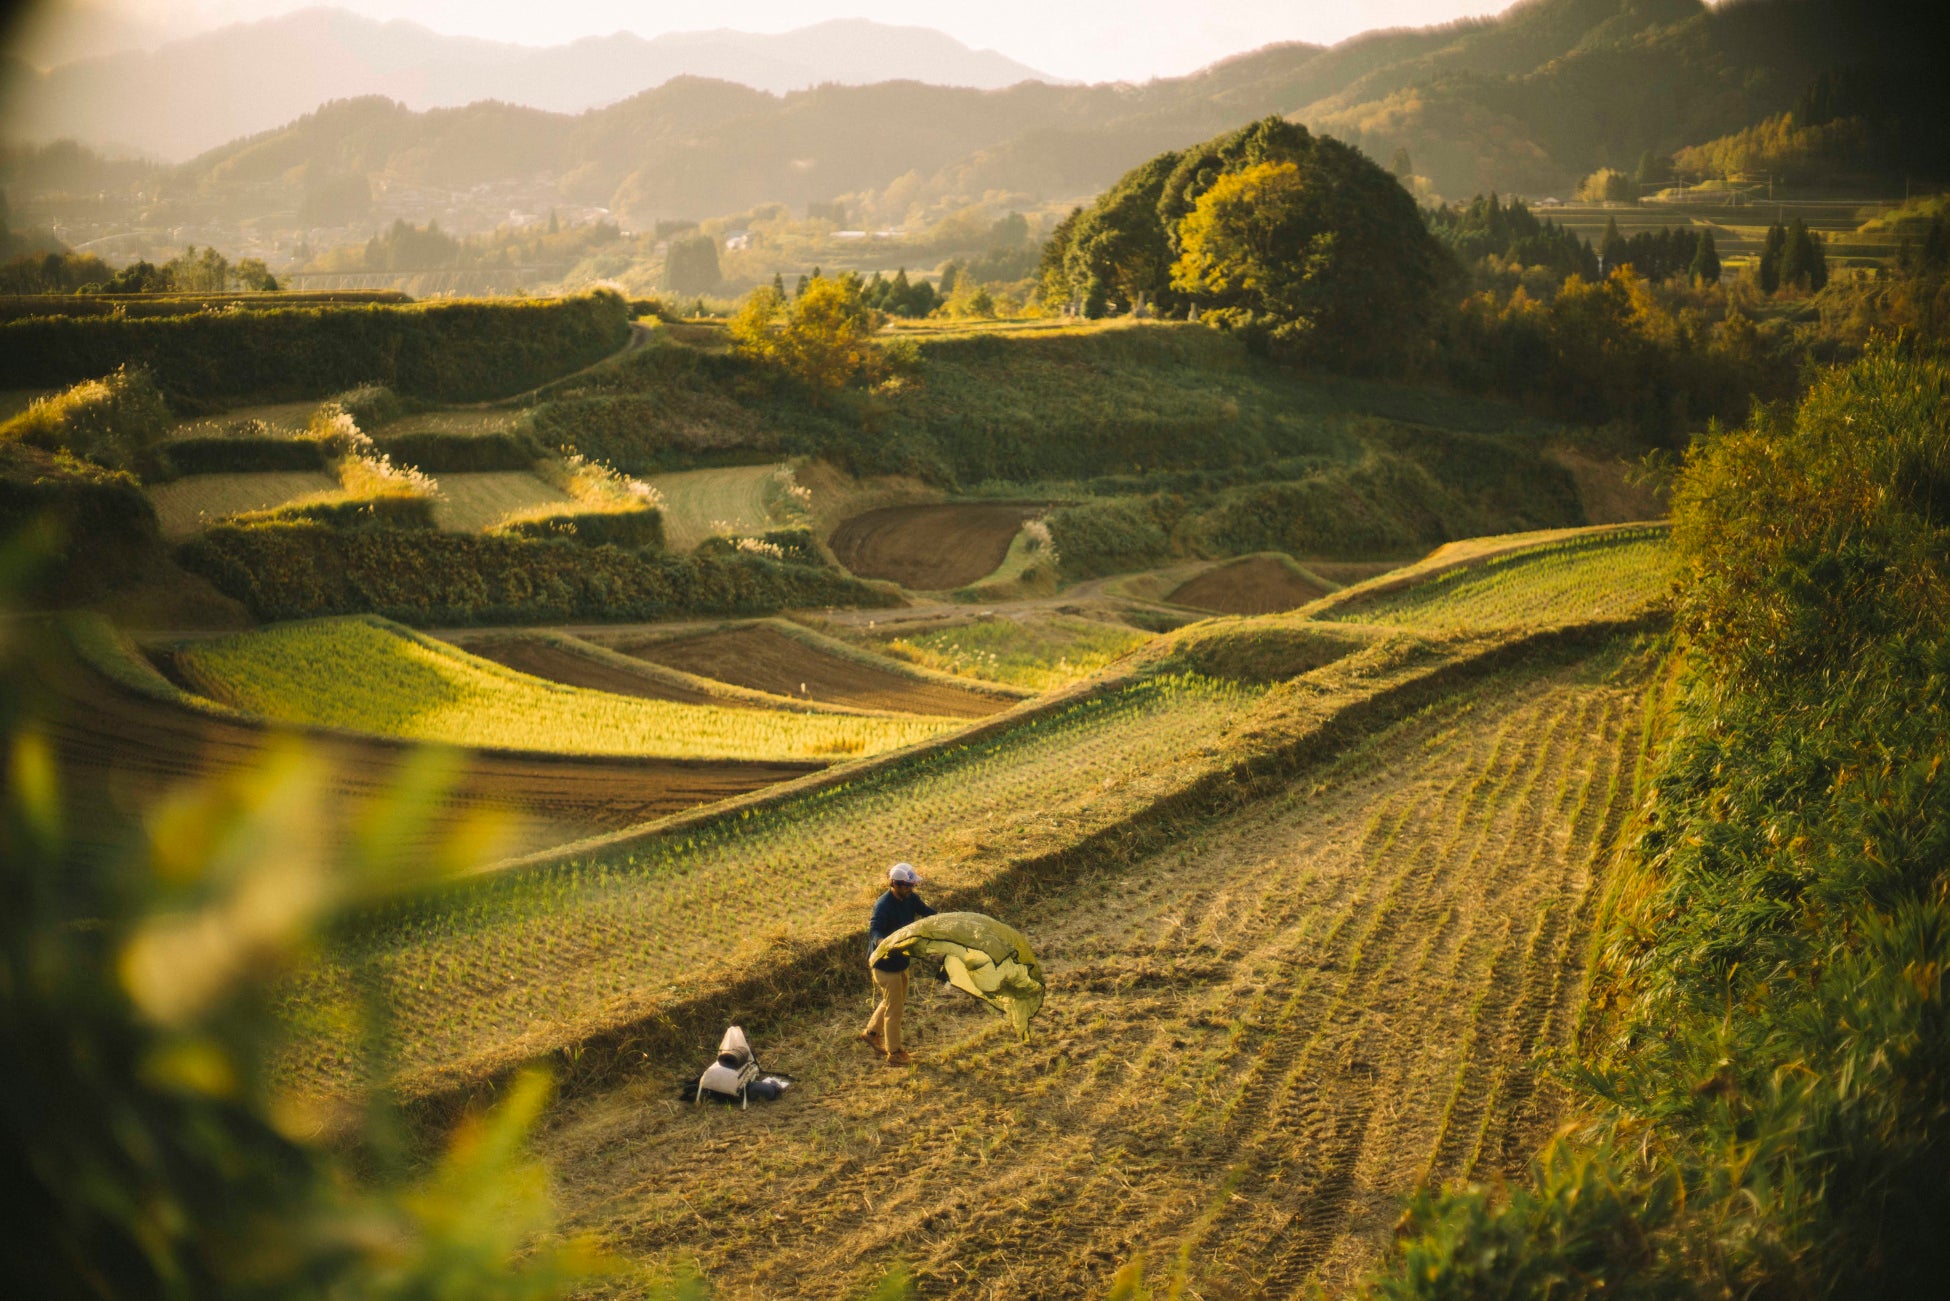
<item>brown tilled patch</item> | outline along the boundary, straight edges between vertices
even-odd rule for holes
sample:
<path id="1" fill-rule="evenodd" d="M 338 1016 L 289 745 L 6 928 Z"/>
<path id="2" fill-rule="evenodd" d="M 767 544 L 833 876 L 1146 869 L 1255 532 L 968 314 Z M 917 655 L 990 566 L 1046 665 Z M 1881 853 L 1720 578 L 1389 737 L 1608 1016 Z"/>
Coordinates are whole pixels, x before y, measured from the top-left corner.
<path id="1" fill-rule="evenodd" d="M 858 708 L 957 718 L 977 718 L 994 714 L 1016 702 L 1010 698 L 909 676 L 807 644 L 770 627 L 760 624 L 693 636 L 617 644 L 621 652 L 688 673 L 799 700 L 818 701 Z"/>
<path id="2" fill-rule="evenodd" d="M 1167 598 L 1171 603 L 1225 614 L 1258 615 L 1283 612 L 1306 604 L 1327 594 L 1331 589 L 1314 582 L 1280 559 L 1264 556 L 1252 556 L 1210 569 L 1179 586 Z"/>
<path id="3" fill-rule="evenodd" d="M 535 637 L 515 635 L 467 641 L 461 647 L 467 652 L 548 681 L 611 693 L 680 703 L 735 707 L 749 704 L 733 696 L 716 697 L 701 686 L 693 686 L 648 672 L 632 673 L 629 669 Z"/>
<path id="4" fill-rule="evenodd" d="M 104 842 L 165 792 L 190 779 L 231 776 L 259 769 L 270 749 L 301 735 L 195 713 L 121 688 L 76 662 L 44 662 L 36 670 L 52 716 L 48 730 L 62 771 L 64 795 L 72 814 L 69 834 L 82 843 Z M 426 849 L 439 845 L 460 825 L 487 813 L 505 820 L 505 834 L 494 848 L 513 855 L 636 825 L 677 811 L 802 776 L 819 764 L 613 759 L 461 751 L 455 783 L 417 832 Z M 365 809 L 392 791 L 416 747 L 384 740 L 311 734 L 302 738 L 327 769 L 332 805 L 327 833 L 336 843 L 356 834 Z"/>
<path id="5" fill-rule="evenodd" d="M 1182 1272 L 1184 1298 L 1283 1297 L 1344 1288 L 1384 1250 L 1403 1198 L 1424 1183 L 1517 1174 L 1554 1119 L 1559 1100 L 1532 1064 L 1536 1049 L 1566 1041 L 1581 995 L 1583 950 L 1603 856 L 1623 811 L 1639 691 L 1577 665 L 1489 680 L 1351 747 L 1338 762 L 1111 874 L 1075 879 L 1012 917 L 1036 942 L 1052 992 L 1027 1044 L 979 1006 L 918 974 L 908 1016 L 916 1066 L 890 1069 L 853 1037 L 870 1008 L 864 975 L 857 997 L 754 1032 L 761 1062 L 799 1078 L 786 1100 L 745 1111 L 679 1102 L 677 1082 L 704 1060 L 649 1059 L 637 1081 L 564 1104 L 537 1142 L 572 1228 L 645 1265 L 697 1260 L 722 1298 L 849 1297 L 898 1258 L 913 1267 L 922 1295 L 967 1298 L 1101 1298 L 1119 1264 L 1141 1255 L 1159 1294 Z"/>
<path id="6" fill-rule="evenodd" d="M 940 591 L 962 587 L 986 577 L 1000 566 L 1021 525 L 1047 509 L 1037 504 L 987 503 L 952 503 L 887 507 L 857 515 L 841 523 L 828 541 L 835 555 L 848 570 L 861 577 L 887 580 L 916 591 Z"/>

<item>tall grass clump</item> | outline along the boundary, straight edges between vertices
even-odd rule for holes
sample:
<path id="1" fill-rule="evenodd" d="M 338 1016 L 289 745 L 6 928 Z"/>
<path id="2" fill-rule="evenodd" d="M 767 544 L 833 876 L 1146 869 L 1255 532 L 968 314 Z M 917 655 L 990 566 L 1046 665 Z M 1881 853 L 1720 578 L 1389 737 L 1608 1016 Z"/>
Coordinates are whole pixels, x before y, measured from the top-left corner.
<path id="1" fill-rule="evenodd" d="M 1681 677 L 1643 788 L 1637 829 L 1611 886 L 1574 1084 L 1581 1121 L 1539 1160 L 1535 1185 L 1500 1199 L 1472 1188 L 1420 1200 L 1392 1274 L 1371 1284 L 1376 1295 L 1937 1295 L 1950 1261 L 1950 783 L 1946 691 L 1950 684 L 1950 364 L 1886 343 L 1819 380 L 1795 412 L 1758 416 L 1747 429 L 1704 439 L 1690 455 L 1673 501 L 1681 569 Z"/>
<path id="2" fill-rule="evenodd" d="M 133 469 L 140 457 L 164 438 L 173 419 L 150 375 L 142 369 L 121 366 L 100 378 L 81 381 L 60 394 L 34 402 L 26 411 L 0 425 L 0 441 L 16 441 L 48 451 L 63 451 L 113 469 Z"/>

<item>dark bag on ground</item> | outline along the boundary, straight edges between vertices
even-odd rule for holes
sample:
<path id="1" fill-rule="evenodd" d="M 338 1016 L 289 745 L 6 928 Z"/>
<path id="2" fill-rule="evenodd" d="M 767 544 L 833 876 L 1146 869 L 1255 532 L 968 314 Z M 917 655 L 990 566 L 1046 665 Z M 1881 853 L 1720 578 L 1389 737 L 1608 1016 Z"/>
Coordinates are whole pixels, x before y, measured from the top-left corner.
<path id="1" fill-rule="evenodd" d="M 694 1103 L 708 1100 L 727 1103 L 738 1102 L 743 1109 L 754 1098 L 763 1101 L 777 1100 L 790 1086 L 790 1076 L 763 1073 L 741 1027 L 731 1026 L 721 1041 L 717 1058 L 696 1081 L 694 1089 L 687 1089 Z"/>

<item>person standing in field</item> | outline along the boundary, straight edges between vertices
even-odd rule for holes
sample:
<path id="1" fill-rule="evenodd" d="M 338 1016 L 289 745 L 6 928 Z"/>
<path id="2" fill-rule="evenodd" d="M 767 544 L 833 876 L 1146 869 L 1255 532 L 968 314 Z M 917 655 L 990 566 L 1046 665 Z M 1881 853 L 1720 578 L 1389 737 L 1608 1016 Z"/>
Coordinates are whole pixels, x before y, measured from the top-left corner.
<path id="1" fill-rule="evenodd" d="M 896 953 L 872 965 L 870 973 L 880 998 L 861 1038 L 896 1065 L 906 1065 L 913 1059 L 902 1048 L 902 1018 L 908 988 L 910 959 L 906 954 Z M 888 870 L 888 889 L 875 901 L 869 926 L 868 951 L 870 956 L 883 940 L 918 919 L 936 914 L 915 892 L 922 880 L 911 865 L 901 861 Z"/>

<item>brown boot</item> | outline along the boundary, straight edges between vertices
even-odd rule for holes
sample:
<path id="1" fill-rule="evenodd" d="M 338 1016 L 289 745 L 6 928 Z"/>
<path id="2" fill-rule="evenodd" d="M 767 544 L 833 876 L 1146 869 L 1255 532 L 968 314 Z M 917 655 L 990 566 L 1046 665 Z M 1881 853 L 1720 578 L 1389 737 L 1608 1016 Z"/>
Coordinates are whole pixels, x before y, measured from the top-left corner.
<path id="1" fill-rule="evenodd" d="M 861 1032 L 858 1037 L 878 1053 L 885 1055 L 885 1047 L 880 1035 L 870 1030 Z"/>
<path id="2" fill-rule="evenodd" d="M 887 1055 L 888 1064 L 899 1066 L 906 1066 L 911 1064 L 913 1060 L 912 1056 L 904 1050 L 897 1049 Z"/>

